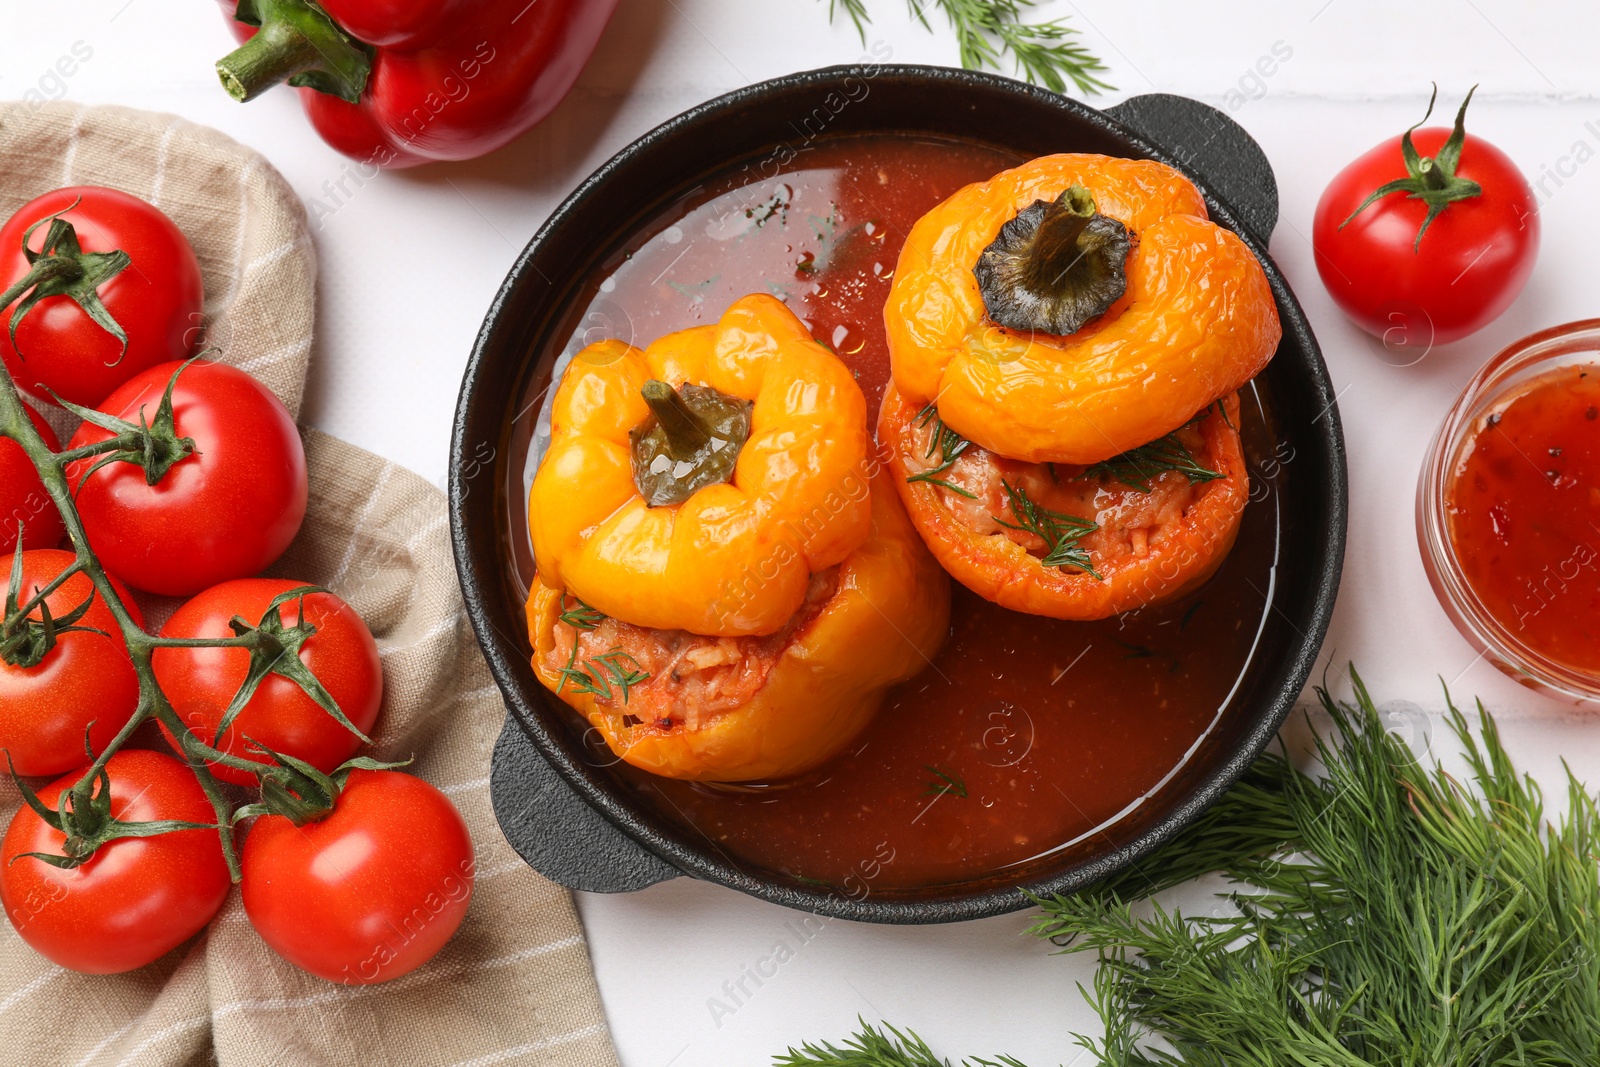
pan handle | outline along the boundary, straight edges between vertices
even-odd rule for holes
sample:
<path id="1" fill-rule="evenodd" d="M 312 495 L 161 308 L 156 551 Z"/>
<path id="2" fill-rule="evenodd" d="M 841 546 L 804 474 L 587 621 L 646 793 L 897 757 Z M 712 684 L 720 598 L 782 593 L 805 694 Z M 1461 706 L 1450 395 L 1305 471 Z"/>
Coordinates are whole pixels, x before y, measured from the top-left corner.
<path id="1" fill-rule="evenodd" d="M 1232 209 L 1251 234 L 1266 246 L 1277 221 L 1279 210 L 1278 189 L 1273 169 L 1260 145 L 1237 122 L 1221 110 L 1191 98 L 1162 93 L 1139 95 L 1106 109 L 1110 116 L 1169 153 L 1197 174 L 1208 191 Z"/>
<path id="2" fill-rule="evenodd" d="M 632 892 L 678 876 L 682 873 L 635 842 L 586 803 L 550 765 L 509 713 L 493 751 L 490 789 L 494 814 L 508 842 L 528 864 L 552 881 L 571 889 L 600 893 Z"/>

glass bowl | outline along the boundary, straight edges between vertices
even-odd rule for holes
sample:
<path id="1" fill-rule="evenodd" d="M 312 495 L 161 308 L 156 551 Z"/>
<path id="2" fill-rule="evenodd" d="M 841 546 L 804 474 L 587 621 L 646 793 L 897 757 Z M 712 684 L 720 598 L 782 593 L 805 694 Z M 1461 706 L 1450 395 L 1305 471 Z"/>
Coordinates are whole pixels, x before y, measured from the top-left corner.
<path id="1" fill-rule="evenodd" d="M 1560 367 L 1581 364 L 1600 364 L 1600 319 L 1588 319 L 1553 327 L 1525 337 L 1499 352 L 1476 374 L 1446 416 L 1430 446 L 1420 473 L 1416 503 L 1417 535 L 1425 571 L 1443 608 L 1466 639 L 1499 669 L 1525 686 L 1557 697 L 1600 705 L 1600 677 L 1556 661 L 1532 646 L 1488 610 L 1463 573 L 1450 535 L 1448 495 L 1457 466 L 1464 458 L 1464 450 L 1491 414 L 1501 409 L 1535 379 Z"/>

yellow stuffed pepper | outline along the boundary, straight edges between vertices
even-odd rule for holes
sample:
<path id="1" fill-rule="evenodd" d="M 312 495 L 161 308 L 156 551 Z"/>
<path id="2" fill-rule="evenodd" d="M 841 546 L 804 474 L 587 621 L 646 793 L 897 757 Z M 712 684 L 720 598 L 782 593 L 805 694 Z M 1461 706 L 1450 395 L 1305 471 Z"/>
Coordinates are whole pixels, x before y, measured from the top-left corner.
<path id="1" fill-rule="evenodd" d="M 871 719 L 888 688 L 915 675 L 937 652 L 948 629 L 948 582 L 917 536 L 869 452 L 864 399 L 849 370 L 773 297 L 758 294 L 736 302 L 717 324 L 670 334 L 642 350 L 609 340 L 575 356 L 552 401 L 552 442 L 531 487 L 529 516 L 539 580 L 527 603 L 534 667 L 542 682 L 585 717 L 624 760 L 656 774 L 699 780 L 743 781 L 792 775 L 815 766 L 847 745 Z"/>
<path id="2" fill-rule="evenodd" d="M 1157 162 L 1083 154 L 1042 157 L 960 190 L 916 222 L 903 248 L 884 315 L 893 371 L 877 426 L 899 490 L 920 533 L 953 576 L 981 595 L 1018 611 L 1086 621 L 1180 597 L 1217 570 L 1234 542 L 1248 494 L 1236 394 L 1268 363 L 1282 335 L 1274 298 L 1261 264 L 1239 237 L 1209 221 L 1201 194 L 1180 172 Z"/>

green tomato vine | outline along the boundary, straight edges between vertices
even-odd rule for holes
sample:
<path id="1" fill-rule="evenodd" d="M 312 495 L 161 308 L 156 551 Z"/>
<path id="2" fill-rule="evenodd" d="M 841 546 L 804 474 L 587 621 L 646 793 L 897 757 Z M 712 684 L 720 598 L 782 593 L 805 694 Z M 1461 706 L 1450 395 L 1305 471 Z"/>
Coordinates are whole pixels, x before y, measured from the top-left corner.
<path id="1" fill-rule="evenodd" d="M 215 829 L 233 880 L 241 878 L 232 826 L 241 817 L 272 812 L 303 822 L 325 815 L 333 806 L 343 774 L 325 775 L 304 762 L 253 744 L 252 750 L 273 760 L 270 765 L 219 749 L 223 730 L 237 717 L 266 676 L 273 673 L 294 681 L 312 700 L 363 741 L 367 741 L 298 657 L 299 648 L 316 630 L 303 617 L 292 626 L 281 622 L 282 604 L 323 590 L 306 585 L 279 596 L 258 625 L 234 619 L 235 636 L 219 638 L 168 638 L 146 633 L 135 621 L 93 551 L 74 502 L 73 465 L 93 460 L 79 484 L 106 463 L 127 462 L 142 465 L 152 486 L 194 452 L 194 441 L 177 436 L 170 397 L 183 367 L 175 372 L 153 417 L 137 425 L 63 402 L 69 409 L 113 434 L 104 441 L 55 453 L 33 425 L 10 372 L 0 366 L 0 435 L 15 441 L 28 456 L 63 521 L 76 559 L 38 592 L 21 603 L 22 545 L 14 551 L 4 616 L 0 623 L 0 659 L 15 667 L 34 667 L 50 654 L 61 634 L 89 628 L 77 625 L 95 596 L 102 600 L 114 619 L 139 682 L 140 696 L 134 713 L 102 751 L 86 753 L 91 762 L 72 788 L 63 791 L 53 811 L 12 771 L 26 804 L 66 838 L 61 855 L 28 854 L 59 867 L 77 867 L 109 841 L 185 829 Z M 163 725 L 177 741 L 178 754 L 195 775 L 217 815 L 215 824 L 121 821 L 110 814 L 107 763 L 145 723 L 153 719 Z M 188 727 L 160 687 L 152 663 L 158 648 L 244 648 L 251 656 L 247 678 L 233 700 L 215 737 L 207 741 Z M 209 763 L 231 767 L 259 778 L 263 802 L 235 809 Z M 94 584 L 90 599 L 59 618 L 51 618 L 45 599 L 78 573 Z M 345 765 L 372 769 L 393 766 L 362 758 Z"/>

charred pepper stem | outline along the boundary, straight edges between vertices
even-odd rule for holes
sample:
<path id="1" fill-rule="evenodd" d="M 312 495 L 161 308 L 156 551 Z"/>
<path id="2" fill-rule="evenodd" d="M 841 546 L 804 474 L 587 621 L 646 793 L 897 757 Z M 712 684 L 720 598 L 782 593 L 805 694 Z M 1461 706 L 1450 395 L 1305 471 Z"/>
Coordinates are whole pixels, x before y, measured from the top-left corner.
<path id="1" fill-rule="evenodd" d="M 1079 246 L 1086 227 L 1096 214 L 1094 198 L 1084 187 L 1075 185 L 1068 188 L 1057 200 L 1054 211 L 1046 210 L 1034 236 L 1033 253 L 1025 262 L 1025 281 L 1033 287 L 1044 291 L 1055 284 L 1079 261 L 1085 250 Z"/>
<path id="2" fill-rule="evenodd" d="M 235 19 L 258 28 L 257 34 L 215 64 L 224 89 L 236 100 L 244 103 L 281 82 L 312 88 L 357 104 L 371 72 L 371 52 L 344 31 L 312 0 L 239 0 Z"/>
<path id="3" fill-rule="evenodd" d="M 1090 190 L 1073 184 L 1053 202 L 1037 200 L 1004 225 L 993 243 L 986 248 L 974 269 L 990 320 L 1003 328 L 1069 335 L 1111 307 L 1126 291 L 1125 262 L 1132 244 L 1124 224 L 1098 212 Z"/>
<path id="4" fill-rule="evenodd" d="M 667 450 L 673 459 L 681 461 L 690 459 L 698 451 L 709 443 L 711 436 L 710 428 L 689 406 L 685 400 L 668 383 L 652 379 L 641 388 L 643 398 L 657 419 L 664 437 Z"/>
<path id="5" fill-rule="evenodd" d="M 701 487 L 732 481 L 739 453 L 749 435 L 753 402 L 725 394 L 713 388 L 686 383 L 677 391 L 665 382 L 651 379 L 640 390 L 653 416 L 630 432 L 635 485 L 650 508 L 680 504 Z"/>

